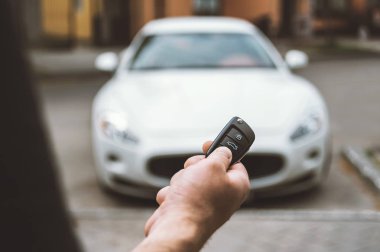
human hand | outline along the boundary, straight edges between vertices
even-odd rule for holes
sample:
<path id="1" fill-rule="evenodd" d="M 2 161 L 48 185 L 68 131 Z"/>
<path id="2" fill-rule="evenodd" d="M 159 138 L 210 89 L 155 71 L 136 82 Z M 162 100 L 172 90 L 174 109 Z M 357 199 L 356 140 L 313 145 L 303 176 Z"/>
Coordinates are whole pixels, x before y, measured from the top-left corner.
<path id="1" fill-rule="evenodd" d="M 247 197 L 249 190 L 249 180 L 247 172 L 243 164 L 239 163 L 229 166 L 232 156 L 231 151 L 225 147 L 221 147 L 217 149 L 206 158 L 204 155 L 194 156 L 188 159 L 184 164 L 184 168 L 175 174 L 170 181 L 170 185 L 160 190 L 157 195 L 157 201 L 160 206 L 148 220 L 145 227 L 145 235 L 152 240 L 167 240 L 170 245 L 176 246 L 176 241 L 186 245 L 187 251 L 195 251 L 199 250 L 216 229 L 226 222 L 231 216 L 241 205 Z M 203 151 L 205 154 L 211 144 L 211 140 L 203 145 Z"/>

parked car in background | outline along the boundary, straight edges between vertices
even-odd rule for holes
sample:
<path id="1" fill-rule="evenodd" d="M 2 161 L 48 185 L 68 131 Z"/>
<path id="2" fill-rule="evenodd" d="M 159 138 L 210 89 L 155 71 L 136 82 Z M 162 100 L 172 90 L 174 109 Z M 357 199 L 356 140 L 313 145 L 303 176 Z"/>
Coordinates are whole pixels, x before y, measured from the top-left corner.
<path id="1" fill-rule="evenodd" d="M 251 182 L 251 189 L 259 196 L 275 196 L 298 192 L 317 186 L 323 181 L 329 168 L 331 155 L 329 119 L 325 103 L 317 89 L 309 82 L 293 74 L 289 69 L 307 66 L 308 58 L 303 52 L 292 50 L 287 53 L 284 60 L 266 37 L 248 22 L 239 19 L 215 17 L 187 17 L 156 20 L 145 25 L 128 48 L 119 55 L 108 53 L 97 56 L 96 65 L 100 70 L 115 71 L 114 75 L 99 91 L 94 101 L 92 115 L 93 146 L 99 180 L 103 187 L 125 194 L 145 198 L 154 198 L 157 191 L 168 184 L 172 176 L 183 167 L 185 160 L 192 155 L 199 154 L 202 143 L 207 140 L 212 140 L 231 117 L 236 116 L 242 117 L 256 132 L 256 141 L 242 162 L 246 166 Z"/>

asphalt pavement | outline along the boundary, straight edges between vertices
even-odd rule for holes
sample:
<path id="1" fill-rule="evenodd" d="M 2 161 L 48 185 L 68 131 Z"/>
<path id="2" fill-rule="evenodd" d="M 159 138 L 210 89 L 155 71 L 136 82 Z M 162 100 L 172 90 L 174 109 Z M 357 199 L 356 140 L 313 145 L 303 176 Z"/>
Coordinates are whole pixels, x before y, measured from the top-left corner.
<path id="1" fill-rule="evenodd" d="M 310 66 L 298 73 L 312 81 L 324 96 L 329 107 L 334 138 L 334 152 L 333 163 L 330 175 L 321 189 L 289 197 L 261 200 L 243 208 L 221 229 L 215 235 L 206 246 L 205 251 L 378 251 L 377 241 L 380 235 L 379 197 L 364 183 L 340 157 L 340 149 L 346 145 L 368 146 L 380 142 L 379 126 L 380 118 L 378 111 L 380 104 L 380 73 L 378 69 L 380 58 L 374 57 L 312 62 Z M 44 75 L 40 80 L 42 106 L 45 112 L 48 128 L 59 165 L 65 191 L 70 209 L 77 222 L 76 229 L 88 251 L 126 251 L 136 245 L 143 237 L 143 225 L 156 206 L 154 202 L 104 194 L 97 185 L 91 151 L 90 130 L 90 120 L 91 102 L 97 91 L 107 79 L 106 75 L 90 74 L 83 75 Z M 89 67 L 88 63 L 94 58 L 89 57 L 84 61 L 78 61 L 78 68 Z M 82 56 L 76 52 L 73 58 Z M 71 68 L 78 70 L 73 62 Z M 65 66 L 62 64 L 55 69 Z"/>

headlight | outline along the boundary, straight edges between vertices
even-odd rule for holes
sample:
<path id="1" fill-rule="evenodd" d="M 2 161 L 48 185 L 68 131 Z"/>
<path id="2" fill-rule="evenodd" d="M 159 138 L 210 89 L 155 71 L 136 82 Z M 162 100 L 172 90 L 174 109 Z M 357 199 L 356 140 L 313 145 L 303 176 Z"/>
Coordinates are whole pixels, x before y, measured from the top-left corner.
<path id="1" fill-rule="evenodd" d="M 137 143 L 138 139 L 129 131 L 128 130 L 128 124 L 127 119 L 125 115 L 121 113 L 112 112 L 108 112 L 103 114 L 102 114 L 99 119 L 99 124 L 98 124 L 101 131 L 105 136 L 112 140 L 122 142 L 128 142 Z"/>
<path id="2" fill-rule="evenodd" d="M 311 112 L 313 113 L 309 113 L 301 122 L 301 123 L 291 135 L 290 138 L 292 141 L 296 141 L 306 136 L 316 134 L 322 127 L 322 118 L 321 113 L 315 112 Z"/>

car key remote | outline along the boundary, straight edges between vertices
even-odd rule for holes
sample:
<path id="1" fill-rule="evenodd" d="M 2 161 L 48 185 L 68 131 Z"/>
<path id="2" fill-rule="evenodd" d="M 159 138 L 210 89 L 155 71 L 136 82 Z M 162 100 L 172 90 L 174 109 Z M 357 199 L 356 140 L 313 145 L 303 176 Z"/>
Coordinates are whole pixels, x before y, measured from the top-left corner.
<path id="1" fill-rule="evenodd" d="M 246 154 L 253 143 L 255 139 L 255 135 L 253 131 L 249 125 L 242 119 L 235 116 L 230 120 L 218 135 L 210 147 L 206 154 L 206 157 L 210 155 L 215 149 L 219 147 L 224 146 L 230 149 L 232 153 L 232 158 L 231 165 L 241 160 Z"/>

